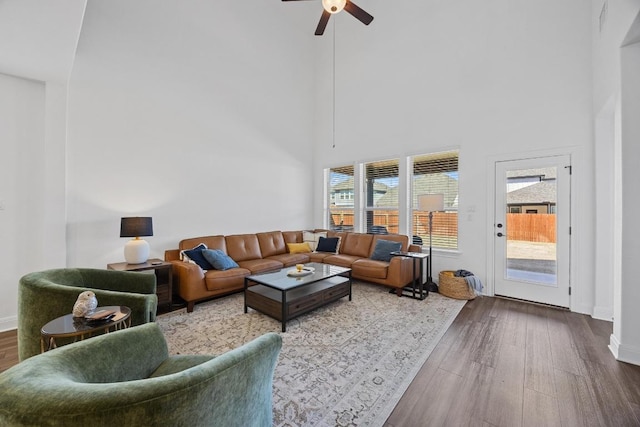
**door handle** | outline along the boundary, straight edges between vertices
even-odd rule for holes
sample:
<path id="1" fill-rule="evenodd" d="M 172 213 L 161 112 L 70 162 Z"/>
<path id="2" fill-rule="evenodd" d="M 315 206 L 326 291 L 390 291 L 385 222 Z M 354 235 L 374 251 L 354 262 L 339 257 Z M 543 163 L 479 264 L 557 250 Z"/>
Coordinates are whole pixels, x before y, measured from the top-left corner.
<path id="1" fill-rule="evenodd" d="M 497 234 L 498 237 L 503 237 L 503 233 L 499 232 Z"/>

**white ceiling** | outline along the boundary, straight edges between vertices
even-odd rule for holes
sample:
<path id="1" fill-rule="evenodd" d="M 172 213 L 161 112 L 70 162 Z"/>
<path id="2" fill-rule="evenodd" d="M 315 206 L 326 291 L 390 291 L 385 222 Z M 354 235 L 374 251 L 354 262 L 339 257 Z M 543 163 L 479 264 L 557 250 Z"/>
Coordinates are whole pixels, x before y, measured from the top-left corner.
<path id="1" fill-rule="evenodd" d="M 36 80 L 66 82 L 71 71 L 87 0 L 0 0 L 0 73 Z"/>

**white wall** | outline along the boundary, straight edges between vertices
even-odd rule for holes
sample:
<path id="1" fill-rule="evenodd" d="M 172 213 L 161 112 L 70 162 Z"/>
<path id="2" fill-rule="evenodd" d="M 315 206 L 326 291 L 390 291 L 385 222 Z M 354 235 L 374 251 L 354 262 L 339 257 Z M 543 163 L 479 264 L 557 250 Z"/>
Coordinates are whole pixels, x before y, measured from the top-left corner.
<path id="1" fill-rule="evenodd" d="M 615 345 L 614 352 L 618 359 L 640 365 L 640 338 L 637 327 L 640 322 L 640 313 L 638 313 L 638 302 L 640 302 L 640 288 L 637 284 L 637 265 L 640 254 L 640 225 L 638 221 L 638 212 L 640 208 L 640 195 L 637 188 L 638 174 L 637 168 L 640 161 L 640 122 L 638 118 L 640 114 L 640 40 L 622 49 L 621 76 L 622 150 L 622 223 L 622 234 L 620 304 L 620 310 L 614 313 L 616 326 L 614 333 Z M 635 27 L 640 31 L 640 19 L 636 19 Z"/>
<path id="2" fill-rule="evenodd" d="M 43 83 L 0 74 L 0 138 L 1 144 L 0 167 L 0 239 L 3 243 L 0 249 L 0 259 L 2 263 L 0 270 L 0 290 L 3 296 L 0 300 L 0 330 L 16 328 L 18 281 L 21 276 L 34 269 L 38 269 L 45 265 L 46 249 L 43 244 L 44 217 L 41 212 L 45 209 L 46 164 L 44 152 L 45 140 L 45 87 Z"/>
<path id="3" fill-rule="evenodd" d="M 312 228 L 312 146 L 314 59 L 313 34 L 292 16 L 307 16 L 304 10 L 277 2 L 158 2 L 150 0 L 88 2 L 70 86 L 68 161 L 68 265 L 104 268 L 107 263 L 122 261 L 125 240 L 119 238 L 119 221 L 122 216 L 153 216 L 154 236 L 146 239 L 151 245 L 151 256 L 163 258 L 165 249 L 176 248 L 180 239 L 202 235 Z"/>
<path id="4" fill-rule="evenodd" d="M 473 271 L 490 287 L 492 278 L 487 276 L 486 230 L 493 225 L 490 203 L 493 186 L 490 159 L 496 156 L 519 156 L 548 151 L 563 150 L 574 155 L 574 233 L 576 272 L 572 309 L 591 313 L 594 304 L 593 251 L 594 228 L 593 209 L 593 139 L 592 130 L 590 6 L 579 0 L 564 1 L 432 2 L 409 2 L 398 8 L 396 3 L 370 0 L 365 7 L 376 18 L 367 28 L 346 14 L 336 18 L 336 149 L 331 148 L 331 28 L 323 42 L 324 78 L 318 89 L 318 108 L 324 118 L 317 130 L 316 158 L 317 178 L 322 168 L 348 163 L 430 152 L 453 147 L 460 147 L 460 192 L 459 254 L 454 256 L 435 253 L 434 271 L 463 268 Z M 322 205 L 318 199 L 315 210 L 316 222 L 321 221 Z M 315 184 L 317 193 L 324 184 L 318 179 Z"/>
<path id="5" fill-rule="evenodd" d="M 0 82 L 0 141 L 2 149 L 0 156 L 0 197 L 6 208 L 0 211 L 0 239 L 4 243 L 0 287 L 3 297 L 0 303 L 0 330 L 16 328 L 18 280 L 24 273 L 66 265 L 65 166 L 67 77 L 72 67 L 75 48 L 86 0 L 60 0 L 53 3 L 36 0 L 3 0 L 0 5 Z"/>
<path id="6" fill-rule="evenodd" d="M 600 188 L 596 188 L 598 202 L 597 222 L 600 228 L 596 251 L 601 255 L 597 259 L 597 280 L 612 290 L 612 294 L 597 294 L 596 307 L 606 307 L 610 298 L 613 302 L 612 315 L 614 321 L 610 347 L 617 359 L 640 364 L 640 339 L 635 328 L 640 322 L 640 312 L 636 309 L 640 298 L 635 281 L 637 260 L 640 255 L 636 217 L 640 202 L 636 193 L 638 156 L 637 141 L 640 132 L 637 119 L 640 109 L 637 100 L 640 95 L 640 56 L 638 52 L 640 28 L 639 10 L 640 6 L 637 2 L 625 0 L 592 1 L 593 16 L 593 33 L 594 111 L 597 131 L 595 144 L 596 162 L 595 175 L 598 182 L 606 183 Z M 604 16 L 601 26 L 599 17 Z"/>

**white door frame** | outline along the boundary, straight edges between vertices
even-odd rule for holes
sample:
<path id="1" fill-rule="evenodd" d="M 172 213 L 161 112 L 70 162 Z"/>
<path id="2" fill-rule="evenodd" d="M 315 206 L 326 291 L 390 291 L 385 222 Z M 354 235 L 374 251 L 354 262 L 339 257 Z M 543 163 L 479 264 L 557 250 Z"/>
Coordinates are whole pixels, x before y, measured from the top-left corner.
<path id="1" fill-rule="evenodd" d="M 495 216 L 495 205 L 496 201 L 495 190 L 496 186 L 495 167 L 496 162 L 518 160 L 539 157 L 547 157 L 563 155 L 569 155 L 572 159 L 572 164 L 574 168 L 578 165 L 582 165 L 579 147 L 566 147 L 557 149 L 528 151 L 516 153 L 510 153 L 493 156 L 489 156 L 487 160 L 487 215 L 486 238 L 486 260 L 487 282 L 485 286 L 485 294 L 489 296 L 495 296 L 494 276 L 495 272 Z M 576 272 L 577 258 L 572 248 L 569 273 L 571 280 L 572 294 L 570 300 L 570 310 L 575 312 L 576 302 L 576 295 L 580 293 L 579 284 L 576 280 Z M 573 231 L 570 237 L 570 247 L 575 249 L 576 237 L 576 193 L 577 183 L 572 179 L 572 189 L 570 197 L 571 208 L 570 221 Z"/>

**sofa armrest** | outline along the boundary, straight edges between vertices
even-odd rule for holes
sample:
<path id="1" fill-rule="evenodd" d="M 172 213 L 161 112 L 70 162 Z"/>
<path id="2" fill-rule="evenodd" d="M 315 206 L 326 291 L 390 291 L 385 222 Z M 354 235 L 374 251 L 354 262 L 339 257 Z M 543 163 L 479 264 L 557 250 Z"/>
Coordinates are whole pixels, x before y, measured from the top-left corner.
<path id="1" fill-rule="evenodd" d="M 181 250 L 179 249 L 168 249 L 170 250 L 165 250 L 165 258 L 164 256 L 165 261 L 177 261 L 181 260 L 180 255 Z"/>
<path id="2" fill-rule="evenodd" d="M 184 298 L 189 289 L 195 286 L 204 286 L 204 272 L 198 265 L 187 262 L 176 260 L 172 260 L 171 263 L 173 267 L 173 285 L 178 291 L 180 295 Z"/>
<path id="3" fill-rule="evenodd" d="M 402 287 L 412 282 L 414 278 L 414 262 L 413 258 L 401 256 L 396 256 L 391 258 L 388 269 L 388 277 L 392 277 L 397 278 L 395 285 L 398 287 Z M 418 264 L 415 268 L 419 268 Z"/>
<path id="4" fill-rule="evenodd" d="M 408 248 L 408 252 L 416 252 L 421 253 L 422 251 L 422 246 L 414 244 L 410 244 Z"/>

